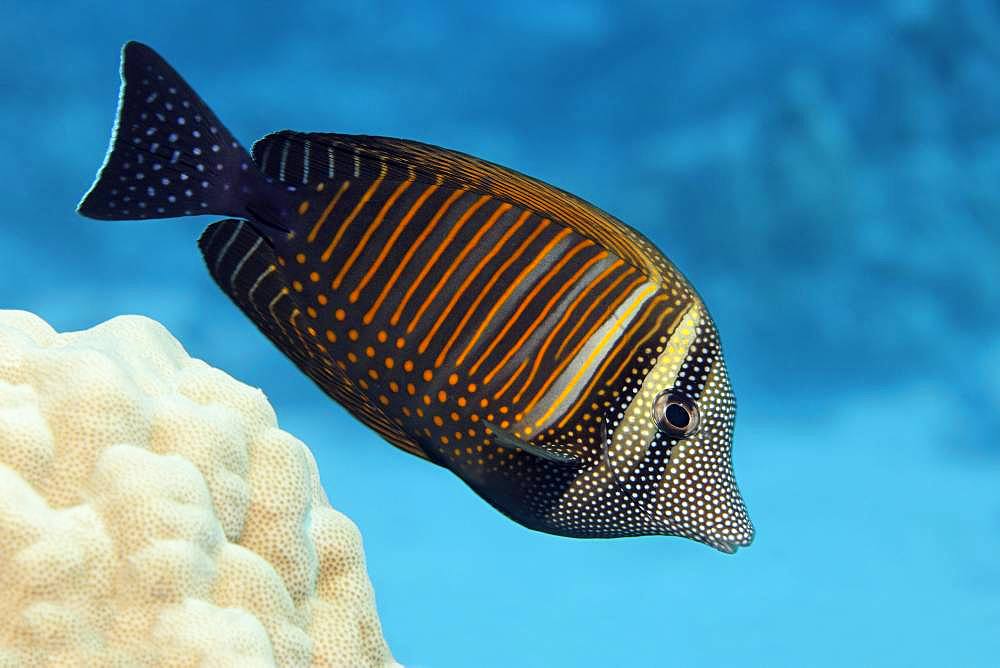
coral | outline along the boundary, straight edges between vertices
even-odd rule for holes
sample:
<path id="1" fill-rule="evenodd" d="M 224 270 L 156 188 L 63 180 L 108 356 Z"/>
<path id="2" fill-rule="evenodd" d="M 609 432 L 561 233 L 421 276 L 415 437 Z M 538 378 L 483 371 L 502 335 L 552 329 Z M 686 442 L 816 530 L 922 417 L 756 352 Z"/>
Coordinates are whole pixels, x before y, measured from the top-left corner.
<path id="1" fill-rule="evenodd" d="M 312 455 L 302 442 L 277 427 L 275 415 L 264 395 L 189 355 L 158 322 L 135 316 L 118 317 L 85 331 L 59 334 L 38 317 L 24 311 L 0 311 L 0 589 L 0 665 L 321 665 L 382 665 L 394 663 L 382 635 L 357 527 L 327 503 Z"/>

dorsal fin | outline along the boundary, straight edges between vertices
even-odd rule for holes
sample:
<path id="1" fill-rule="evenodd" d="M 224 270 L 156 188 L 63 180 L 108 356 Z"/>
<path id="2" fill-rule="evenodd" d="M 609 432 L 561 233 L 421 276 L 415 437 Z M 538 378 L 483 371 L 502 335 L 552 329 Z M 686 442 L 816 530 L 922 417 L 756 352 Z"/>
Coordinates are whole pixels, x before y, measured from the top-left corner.
<path id="1" fill-rule="evenodd" d="M 198 241 L 210 273 L 218 285 L 276 346 L 329 395 L 344 406 L 353 415 L 399 448 L 424 459 L 428 458 L 419 445 L 354 386 L 337 365 L 299 330 L 296 324 L 297 314 L 302 312 L 268 241 L 247 222 L 229 219 L 209 225 Z"/>
<path id="2" fill-rule="evenodd" d="M 259 168 L 267 175 L 289 183 L 306 184 L 342 178 L 370 180 L 381 176 L 388 180 L 408 180 L 439 184 L 489 195 L 562 224 L 606 247 L 656 282 L 666 274 L 676 272 L 671 263 L 640 233 L 604 211 L 569 193 L 511 169 L 459 152 L 419 142 L 385 137 L 328 133 L 302 133 L 286 130 L 268 135 L 254 143 L 252 155 Z"/>

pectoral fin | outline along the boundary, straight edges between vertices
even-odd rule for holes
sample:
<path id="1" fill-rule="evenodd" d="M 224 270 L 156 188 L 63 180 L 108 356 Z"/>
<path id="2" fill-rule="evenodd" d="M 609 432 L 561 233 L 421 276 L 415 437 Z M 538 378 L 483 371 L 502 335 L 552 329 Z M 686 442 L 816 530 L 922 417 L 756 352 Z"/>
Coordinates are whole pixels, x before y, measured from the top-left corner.
<path id="1" fill-rule="evenodd" d="M 503 447 L 521 450 L 545 460 L 564 465 L 578 465 L 581 461 L 575 456 L 559 452 L 542 444 L 533 444 L 510 433 L 489 422 L 484 422 L 485 426 L 491 431 L 497 444 Z"/>

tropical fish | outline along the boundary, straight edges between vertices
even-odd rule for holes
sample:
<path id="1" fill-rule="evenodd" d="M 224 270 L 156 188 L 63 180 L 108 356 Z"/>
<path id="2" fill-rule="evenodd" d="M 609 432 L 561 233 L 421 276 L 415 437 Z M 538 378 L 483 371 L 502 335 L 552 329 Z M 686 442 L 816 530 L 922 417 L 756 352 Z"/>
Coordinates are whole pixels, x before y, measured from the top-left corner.
<path id="1" fill-rule="evenodd" d="M 753 531 L 732 472 L 731 451 L 735 406 L 717 330 L 702 300 L 676 267 L 642 234 L 581 199 L 530 177 L 469 155 L 413 141 L 375 136 L 279 131 L 258 140 L 249 155 L 190 86 L 150 47 L 132 41 L 123 46 L 118 116 L 105 162 L 77 210 L 96 219 L 139 219 L 211 214 L 228 217 L 207 227 L 198 243 L 215 282 L 274 344 L 328 395 L 397 448 L 451 470 L 504 515 L 531 529 L 571 537 L 685 536 L 730 553 L 752 541 Z"/>

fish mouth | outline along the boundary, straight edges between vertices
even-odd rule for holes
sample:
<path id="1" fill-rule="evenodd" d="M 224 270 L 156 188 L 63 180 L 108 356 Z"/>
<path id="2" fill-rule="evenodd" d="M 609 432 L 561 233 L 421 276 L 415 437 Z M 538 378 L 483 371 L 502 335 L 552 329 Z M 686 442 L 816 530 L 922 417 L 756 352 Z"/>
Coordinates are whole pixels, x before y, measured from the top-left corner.
<path id="1" fill-rule="evenodd" d="M 748 540 L 736 541 L 715 541 L 707 542 L 708 545 L 726 554 L 734 554 L 742 547 L 747 547 L 752 543 L 752 539 Z"/>
<path id="2" fill-rule="evenodd" d="M 638 500 L 624 488 L 614 471 L 608 446 L 607 415 L 601 422 L 601 435 L 603 464 L 611 474 L 611 480 L 623 498 L 642 513 L 654 524 L 662 528 L 662 535 L 683 537 L 706 545 L 726 554 L 734 554 L 742 547 L 748 547 L 753 543 L 756 531 L 747 514 L 744 501 L 736 488 L 732 488 L 734 513 L 737 517 L 736 523 L 721 529 L 717 526 L 715 531 L 709 530 L 704 532 L 679 530 L 666 524 L 659 518 L 644 504 Z"/>
<path id="3" fill-rule="evenodd" d="M 739 548 L 749 547 L 753 542 L 755 538 L 755 530 L 752 525 L 748 525 L 743 535 L 729 538 L 719 537 L 709 537 L 702 540 L 705 544 L 718 550 L 726 554 L 735 554 Z"/>

